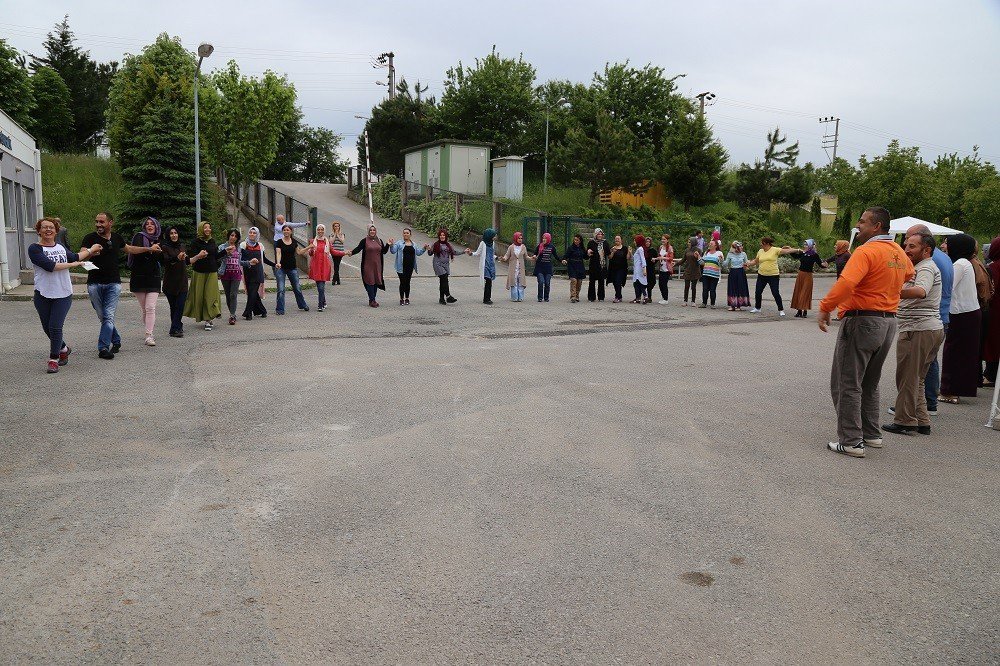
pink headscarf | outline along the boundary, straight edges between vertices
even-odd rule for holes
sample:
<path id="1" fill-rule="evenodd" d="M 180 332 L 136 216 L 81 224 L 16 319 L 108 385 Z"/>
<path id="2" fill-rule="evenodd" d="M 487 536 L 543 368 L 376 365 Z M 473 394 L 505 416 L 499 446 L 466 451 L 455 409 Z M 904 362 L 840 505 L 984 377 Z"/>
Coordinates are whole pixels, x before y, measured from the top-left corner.
<path id="1" fill-rule="evenodd" d="M 522 232 L 515 232 L 513 235 L 513 240 L 514 244 L 520 246 L 523 241 L 523 236 Z"/>
<path id="2" fill-rule="evenodd" d="M 547 232 L 543 234 L 541 243 L 538 245 L 537 253 L 540 254 L 545 245 L 550 243 L 552 238 L 550 233 Z"/>

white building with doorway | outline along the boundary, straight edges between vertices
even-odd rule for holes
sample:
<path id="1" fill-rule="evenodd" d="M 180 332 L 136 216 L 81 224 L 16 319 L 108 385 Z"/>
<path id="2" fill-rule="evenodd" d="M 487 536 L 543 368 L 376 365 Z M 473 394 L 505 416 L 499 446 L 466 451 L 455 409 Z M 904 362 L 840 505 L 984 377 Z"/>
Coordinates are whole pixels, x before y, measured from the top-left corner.
<path id="1" fill-rule="evenodd" d="M 20 270 L 29 268 L 30 264 L 27 255 L 27 248 L 36 238 L 34 227 L 36 221 L 43 216 L 41 177 L 41 155 L 34 137 L 0 109 L 0 185 L 2 189 L 2 203 L 0 213 L 0 291 L 6 291 L 20 284 Z"/>

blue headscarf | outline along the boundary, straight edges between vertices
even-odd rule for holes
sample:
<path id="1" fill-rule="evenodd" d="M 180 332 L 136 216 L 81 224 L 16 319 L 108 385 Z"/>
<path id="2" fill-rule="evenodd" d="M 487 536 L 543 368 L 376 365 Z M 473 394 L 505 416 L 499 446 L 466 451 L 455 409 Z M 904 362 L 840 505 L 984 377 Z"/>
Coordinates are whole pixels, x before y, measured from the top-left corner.
<path id="1" fill-rule="evenodd" d="M 483 233 L 483 242 L 488 246 L 492 244 L 496 236 L 496 231 L 492 228 L 486 228 Z"/>

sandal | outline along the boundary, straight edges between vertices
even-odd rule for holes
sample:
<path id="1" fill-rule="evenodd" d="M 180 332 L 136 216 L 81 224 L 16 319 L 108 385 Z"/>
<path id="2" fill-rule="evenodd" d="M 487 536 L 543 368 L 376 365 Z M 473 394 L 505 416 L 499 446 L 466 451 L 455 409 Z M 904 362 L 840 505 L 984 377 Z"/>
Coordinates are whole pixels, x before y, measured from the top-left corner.
<path id="1" fill-rule="evenodd" d="M 959 397 L 955 396 L 948 396 L 940 395 L 938 399 L 940 403 L 941 402 L 952 404 L 960 404 Z"/>

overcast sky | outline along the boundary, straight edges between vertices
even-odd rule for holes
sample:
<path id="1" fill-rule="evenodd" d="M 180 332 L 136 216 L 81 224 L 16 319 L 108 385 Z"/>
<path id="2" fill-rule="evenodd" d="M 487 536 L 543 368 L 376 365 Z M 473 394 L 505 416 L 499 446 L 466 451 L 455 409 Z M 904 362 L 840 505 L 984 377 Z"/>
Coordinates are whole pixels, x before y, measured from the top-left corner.
<path id="1" fill-rule="evenodd" d="M 37 53 L 47 31 L 67 13 L 79 44 L 100 60 L 121 59 L 123 53 L 138 52 L 161 31 L 180 38 L 192 51 L 201 40 L 216 44 L 208 69 L 234 58 L 247 73 L 272 69 L 294 80 L 307 123 L 328 127 L 344 135 L 349 157 L 363 122 L 353 116 L 366 114 L 385 94 L 386 88 L 375 84 L 386 72 L 371 68 L 370 57 L 391 49 L 396 55 L 397 75 L 430 85 L 429 93 L 440 97 L 445 70 L 459 61 L 471 63 L 496 45 L 501 55 L 521 54 L 537 68 L 539 83 L 552 78 L 586 82 L 610 60 L 662 66 L 668 75 L 685 74 L 677 83 L 690 96 L 709 90 L 718 96 L 706 113 L 734 162 L 751 161 L 762 153 L 768 129 L 778 125 L 801 144 L 801 159 L 826 164 L 819 116 L 841 117 L 839 155 L 855 162 L 860 154 L 881 154 L 891 137 L 920 147 L 925 160 L 944 152 L 970 153 L 975 144 L 990 161 L 1000 165 L 1000 0 L 810 1 L 805 0 L 661 2 L 454 2 L 233 2 L 228 0 L 151 2 L 0 0 L 0 35 L 20 49 Z"/>

